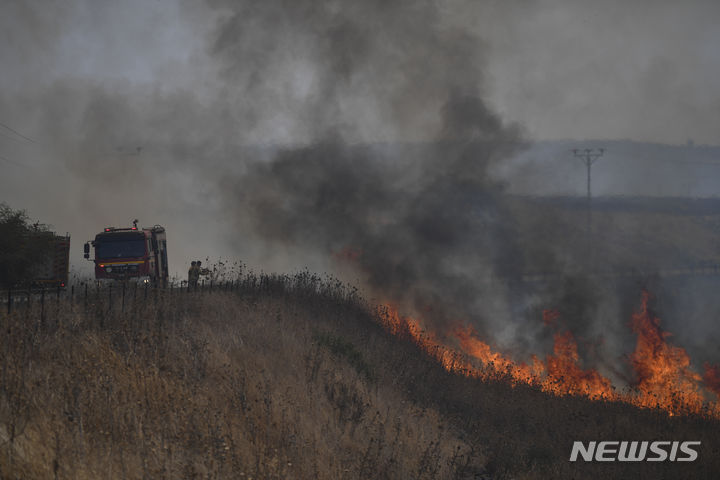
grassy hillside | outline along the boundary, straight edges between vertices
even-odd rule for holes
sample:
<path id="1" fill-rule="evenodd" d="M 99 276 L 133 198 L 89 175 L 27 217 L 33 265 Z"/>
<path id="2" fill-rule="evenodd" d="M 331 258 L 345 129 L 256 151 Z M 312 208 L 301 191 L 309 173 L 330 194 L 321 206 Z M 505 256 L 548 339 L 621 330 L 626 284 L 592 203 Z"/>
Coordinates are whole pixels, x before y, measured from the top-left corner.
<path id="1" fill-rule="evenodd" d="M 713 478 L 720 470 L 720 422 L 702 418 L 668 418 L 666 414 L 623 405 L 549 396 L 529 387 L 512 387 L 501 380 L 485 383 L 447 373 L 416 346 L 407 335 L 389 335 L 380 326 L 374 311 L 345 286 L 304 273 L 291 277 L 245 276 L 239 284 L 210 291 L 151 290 L 129 293 L 123 302 L 117 292 L 93 292 L 68 299 L 37 301 L 0 316 L 2 332 L 0 370 L 0 478 L 118 479 L 145 478 L 462 478 Z M 575 464 L 567 462 L 572 440 L 702 440 L 698 461 L 693 463 Z"/>

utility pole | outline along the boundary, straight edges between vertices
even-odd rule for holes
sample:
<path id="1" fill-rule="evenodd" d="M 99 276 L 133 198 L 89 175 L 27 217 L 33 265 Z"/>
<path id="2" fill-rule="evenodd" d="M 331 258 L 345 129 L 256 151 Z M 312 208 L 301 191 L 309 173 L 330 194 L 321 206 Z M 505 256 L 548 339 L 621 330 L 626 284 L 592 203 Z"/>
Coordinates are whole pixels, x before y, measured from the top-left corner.
<path id="1" fill-rule="evenodd" d="M 603 147 L 598 149 L 572 149 L 575 158 L 580 158 L 585 164 L 587 168 L 587 222 L 586 227 L 587 255 L 588 265 L 590 268 L 593 264 L 592 222 L 592 206 L 591 183 L 591 167 L 598 159 L 604 155 L 605 150 Z"/>

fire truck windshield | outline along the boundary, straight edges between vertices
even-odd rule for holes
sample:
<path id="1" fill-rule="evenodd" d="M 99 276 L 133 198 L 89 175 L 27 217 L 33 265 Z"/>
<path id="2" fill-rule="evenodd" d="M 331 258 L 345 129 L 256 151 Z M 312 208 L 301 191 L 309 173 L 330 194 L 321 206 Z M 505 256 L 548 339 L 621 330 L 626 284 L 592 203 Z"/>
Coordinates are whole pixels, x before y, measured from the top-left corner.
<path id="1" fill-rule="evenodd" d="M 96 240 L 95 246 L 96 252 L 96 258 L 100 259 L 121 258 L 132 258 L 143 257 L 145 254 L 145 242 L 144 237 L 139 237 L 136 236 L 128 238 L 105 238 Z"/>

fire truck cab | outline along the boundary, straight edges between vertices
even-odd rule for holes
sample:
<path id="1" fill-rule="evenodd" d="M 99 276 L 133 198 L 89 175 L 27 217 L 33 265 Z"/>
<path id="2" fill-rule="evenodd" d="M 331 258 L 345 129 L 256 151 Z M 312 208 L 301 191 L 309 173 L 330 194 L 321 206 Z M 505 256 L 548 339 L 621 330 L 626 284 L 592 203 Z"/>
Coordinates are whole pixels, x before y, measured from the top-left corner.
<path id="1" fill-rule="evenodd" d="M 94 247 L 95 253 L 95 279 L 100 280 L 135 280 L 156 282 L 165 285 L 168 279 L 168 266 L 165 228 L 159 225 L 138 228 L 136 219 L 131 227 L 125 228 L 107 227 L 101 232 L 96 235 L 94 240 L 86 243 L 84 247 L 84 257 L 90 260 L 90 246 Z"/>

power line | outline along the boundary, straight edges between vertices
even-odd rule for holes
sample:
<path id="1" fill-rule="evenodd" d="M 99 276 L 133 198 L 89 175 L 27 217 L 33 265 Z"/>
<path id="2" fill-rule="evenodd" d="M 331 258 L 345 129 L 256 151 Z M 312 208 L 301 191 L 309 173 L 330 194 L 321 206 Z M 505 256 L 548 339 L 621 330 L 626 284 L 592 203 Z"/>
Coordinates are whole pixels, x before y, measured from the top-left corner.
<path id="1" fill-rule="evenodd" d="M 0 121 L 0 126 L 1 126 L 21 137 L 26 140 L 32 143 L 36 144 L 38 143 L 34 140 L 26 136 L 9 126 L 1 122 Z"/>
<path id="2" fill-rule="evenodd" d="M 24 165 L 20 163 L 16 162 L 1 155 L 0 156 L 0 160 L 2 160 L 8 163 L 18 166 L 26 168 L 30 168 L 26 165 Z"/>
<path id="3" fill-rule="evenodd" d="M 39 146 L 48 146 L 47 142 L 45 145 L 23 134 L 11 127 L 4 123 L 0 122 L 0 126 L 5 128 L 25 140 Z M 144 147 L 142 146 L 138 146 L 133 149 L 133 151 L 126 153 L 123 146 L 116 148 L 116 153 L 122 154 L 126 156 L 140 156 L 141 153 Z M 5 134 L 0 131 L 0 136 L 22 143 L 19 139 L 9 135 Z"/>
<path id="4" fill-rule="evenodd" d="M 592 164 L 596 162 L 599 158 L 603 156 L 605 150 L 603 147 L 598 149 L 583 149 L 585 150 L 574 149 L 572 150 L 575 158 L 581 158 L 587 166 L 587 194 L 588 202 L 592 201 L 591 200 L 591 168 Z"/>
<path id="5" fill-rule="evenodd" d="M 575 158 L 580 158 L 585 164 L 587 168 L 587 216 L 586 223 L 587 258 L 586 259 L 590 268 L 593 266 L 593 254 L 592 231 L 592 207 L 591 184 L 591 167 L 598 159 L 604 155 L 605 150 L 604 148 L 594 149 L 573 149 L 572 151 Z"/>
<path id="6" fill-rule="evenodd" d="M 18 138 L 15 136 L 9 135 L 0 131 L 0 136 L 14 141 L 22 144 L 27 145 L 28 142 L 24 141 L 23 140 Z"/>

